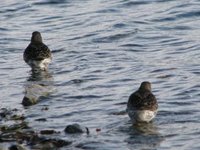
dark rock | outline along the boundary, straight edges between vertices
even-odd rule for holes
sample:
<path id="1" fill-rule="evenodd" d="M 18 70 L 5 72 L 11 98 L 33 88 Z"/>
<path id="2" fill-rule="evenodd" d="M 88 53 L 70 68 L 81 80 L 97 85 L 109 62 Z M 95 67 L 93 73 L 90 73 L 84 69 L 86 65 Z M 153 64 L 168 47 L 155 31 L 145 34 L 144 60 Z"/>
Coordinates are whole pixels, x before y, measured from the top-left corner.
<path id="1" fill-rule="evenodd" d="M 60 139 L 47 139 L 43 141 L 42 140 L 42 144 L 47 144 L 48 142 L 48 145 L 52 145 L 52 144 L 58 148 L 70 145 L 72 142 L 71 141 L 67 141 Z"/>
<path id="2" fill-rule="evenodd" d="M 0 129 L 2 132 L 14 132 L 18 130 L 27 129 L 29 128 L 27 123 L 26 122 L 22 122 L 22 123 L 10 125 L 11 126 L 1 126 Z"/>
<path id="3" fill-rule="evenodd" d="M 18 149 L 17 145 L 13 145 L 9 147 L 9 150 L 18 150 Z"/>
<path id="4" fill-rule="evenodd" d="M 44 107 L 40 110 L 45 111 L 49 110 L 49 108 L 48 107 Z"/>
<path id="5" fill-rule="evenodd" d="M 22 115 L 13 115 L 12 117 L 11 115 L 11 120 L 21 120 L 21 121 L 25 120 L 25 117 Z"/>
<path id="6" fill-rule="evenodd" d="M 40 119 L 35 119 L 35 121 L 40 121 L 44 122 L 48 120 L 45 118 L 38 118 Z"/>
<path id="7" fill-rule="evenodd" d="M 41 133 L 39 134 L 50 134 L 59 133 L 54 130 L 43 130 L 39 132 Z"/>
<path id="8" fill-rule="evenodd" d="M 27 149 L 22 146 L 22 145 L 16 144 L 18 145 L 13 145 L 9 147 L 9 150 L 25 150 Z"/>
<path id="9" fill-rule="evenodd" d="M 82 127 L 78 124 L 71 124 L 73 125 L 68 125 L 65 129 L 65 133 L 73 134 L 78 133 L 82 133 L 86 132 L 89 133 L 89 132 L 88 128 L 84 127 Z"/>
<path id="10" fill-rule="evenodd" d="M 24 97 L 22 101 L 23 106 L 30 106 L 36 104 L 38 101 L 38 99 L 32 98 Z"/>
<path id="11" fill-rule="evenodd" d="M 0 120 L 6 120 L 4 121 L 13 120 L 17 120 L 24 121 L 25 119 L 24 115 L 22 114 L 17 114 L 19 110 L 17 109 L 11 109 L 13 110 L 5 108 L 1 108 L 0 111 Z"/>

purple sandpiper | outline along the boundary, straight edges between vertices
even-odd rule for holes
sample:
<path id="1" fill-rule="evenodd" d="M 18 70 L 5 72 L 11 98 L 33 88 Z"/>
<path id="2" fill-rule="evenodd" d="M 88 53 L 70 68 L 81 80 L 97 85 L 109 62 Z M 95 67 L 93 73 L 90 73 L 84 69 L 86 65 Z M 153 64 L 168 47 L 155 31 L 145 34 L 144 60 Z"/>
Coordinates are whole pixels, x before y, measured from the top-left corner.
<path id="1" fill-rule="evenodd" d="M 149 122 L 155 117 L 157 113 L 158 105 L 156 98 L 152 93 L 151 90 L 151 83 L 146 81 L 144 82 L 142 82 L 138 90 L 130 95 L 127 106 L 127 111 L 130 118 L 132 122 L 132 123 L 143 122 Z"/>
<path id="2" fill-rule="evenodd" d="M 27 48 L 25 49 L 23 57 L 25 62 L 33 69 L 31 70 L 47 70 L 48 66 L 52 59 L 52 55 L 50 50 L 42 41 L 42 37 L 40 33 L 41 32 L 35 31 L 32 34 L 31 41 Z"/>

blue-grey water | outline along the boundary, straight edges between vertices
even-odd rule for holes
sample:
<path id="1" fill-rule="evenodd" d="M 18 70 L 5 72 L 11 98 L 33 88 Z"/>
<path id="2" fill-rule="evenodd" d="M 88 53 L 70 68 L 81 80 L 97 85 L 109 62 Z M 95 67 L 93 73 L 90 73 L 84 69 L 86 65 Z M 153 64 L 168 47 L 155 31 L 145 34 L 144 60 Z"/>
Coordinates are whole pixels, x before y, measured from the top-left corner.
<path id="1" fill-rule="evenodd" d="M 0 8 L 0 103 L 1 108 L 19 109 L 24 115 L 32 128 L 37 131 L 45 129 L 51 129 L 62 132 L 51 136 L 73 141 L 72 145 L 60 149 L 79 150 L 85 149 L 96 150 L 151 150 L 160 149 L 165 150 L 178 149 L 200 149 L 200 67 L 200 0 L 194 0 L 35 0 L 11 0 L 1 1 Z M 142 81 L 152 81 L 152 89 L 158 100 L 159 106 L 159 113 L 153 122 L 140 128 L 132 126 L 128 116 L 125 112 L 128 96 L 137 89 Z M 30 68 L 23 60 L 23 52 L 29 43 L 32 31 L 41 31 L 44 43 L 52 50 L 53 60 L 46 75 L 41 75 L 40 81 L 47 85 L 42 87 L 35 80 Z M 89 128 L 91 134 L 69 135 L 63 132 L 67 124 L 77 123 Z M 30 89 L 38 96 L 42 96 L 37 104 L 26 108 L 21 103 L 23 98 Z M 46 122 L 35 120 L 46 117 Z M 98 133 L 96 129 L 102 129 Z"/>

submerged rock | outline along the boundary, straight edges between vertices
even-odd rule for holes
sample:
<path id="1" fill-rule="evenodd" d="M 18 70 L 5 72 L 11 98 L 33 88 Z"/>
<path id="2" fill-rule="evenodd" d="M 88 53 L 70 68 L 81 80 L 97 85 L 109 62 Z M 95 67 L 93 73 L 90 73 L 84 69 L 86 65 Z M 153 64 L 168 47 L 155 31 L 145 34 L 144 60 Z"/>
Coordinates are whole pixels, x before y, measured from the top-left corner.
<path id="1" fill-rule="evenodd" d="M 48 138 L 44 136 L 39 135 L 37 132 L 33 131 L 24 131 L 20 130 L 22 131 L 18 131 L 6 133 L 2 134 L 2 135 L 0 138 L 0 142 L 15 142 L 19 143 L 28 144 L 32 149 L 51 150 L 57 150 L 58 148 L 70 145 L 73 142 L 60 139 L 54 138 Z M 25 150 L 27 149 L 18 144 L 15 144 L 11 146 L 10 145 L 9 150 Z M 46 132 L 45 129 L 44 131 Z"/>
<path id="2" fill-rule="evenodd" d="M 30 106 L 36 104 L 38 101 L 38 99 L 34 98 L 32 98 L 24 97 L 22 101 L 23 106 Z"/>
<path id="3" fill-rule="evenodd" d="M 65 131 L 65 133 L 73 134 L 78 133 L 85 133 L 89 134 L 89 129 L 87 127 L 83 127 L 78 124 L 74 124 L 66 126 Z"/>
<path id="4" fill-rule="evenodd" d="M 25 87 L 25 95 L 22 101 L 22 104 L 25 106 L 29 106 L 37 104 L 40 100 L 41 102 L 42 97 L 48 97 L 48 95 L 54 91 L 53 87 L 47 84 L 47 85 L 41 83 L 35 82 L 29 82 L 31 83 L 27 83 L 27 85 Z"/>
<path id="5" fill-rule="evenodd" d="M 40 141 L 38 142 L 40 143 L 38 143 L 32 147 L 33 149 L 44 150 L 57 150 L 62 147 L 67 146 L 73 143 L 71 141 L 67 141 L 60 139 L 44 139 Z"/>
<path id="6" fill-rule="evenodd" d="M 17 132 L 15 131 L 29 128 L 27 122 L 22 122 L 22 123 L 10 125 L 10 126 L 5 125 L 1 126 L 0 127 L 0 131 L 5 132 L 3 133 L 13 132 Z"/>
<path id="7" fill-rule="evenodd" d="M 6 150 L 26 150 L 30 148 L 30 149 L 39 150 L 57 150 L 61 147 L 67 146 L 71 144 L 73 142 L 60 139 L 49 137 L 53 134 L 60 134 L 60 132 L 58 131 L 47 129 L 48 130 L 35 131 L 28 125 L 29 123 L 24 119 L 26 119 L 23 114 L 19 114 L 18 110 L 16 109 L 7 109 L 1 108 L 0 111 L 0 143 L 7 143 Z M 45 118 L 41 118 L 37 121 L 46 121 L 46 119 Z M 3 148 L 0 145 L 0 150 Z M 27 146 L 29 147 L 24 147 Z"/>
<path id="8" fill-rule="evenodd" d="M 52 145 L 58 148 L 65 146 L 67 146 L 71 144 L 72 142 L 71 141 L 67 141 L 60 139 L 47 139 L 43 141 L 42 140 L 42 144 L 48 145 Z"/>
<path id="9" fill-rule="evenodd" d="M 7 116 L 12 114 L 11 111 L 5 108 L 1 108 L 0 111 L 0 115 L 1 119 L 5 119 Z"/>
<path id="10" fill-rule="evenodd" d="M 26 148 L 21 145 L 17 144 L 18 145 L 13 145 L 9 147 L 9 150 L 26 150 Z"/>
<path id="11" fill-rule="evenodd" d="M 37 121 L 44 122 L 48 120 L 45 118 L 38 118 L 40 119 L 35 119 L 35 121 Z"/>
<path id="12" fill-rule="evenodd" d="M 21 121 L 20 120 L 22 121 L 26 119 L 25 118 L 23 114 L 18 114 L 18 111 L 20 110 L 14 109 L 1 108 L 0 111 L 0 120 L 4 120 L 8 121 L 9 120 L 14 120 L 12 121 L 17 120 Z"/>
<path id="13" fill-rule="evenodd" d="M 57 133 L 60 133 L 54 130 L 42 130 L 41 129 L 40 134 L 47 134 L 45 135 Z"/>

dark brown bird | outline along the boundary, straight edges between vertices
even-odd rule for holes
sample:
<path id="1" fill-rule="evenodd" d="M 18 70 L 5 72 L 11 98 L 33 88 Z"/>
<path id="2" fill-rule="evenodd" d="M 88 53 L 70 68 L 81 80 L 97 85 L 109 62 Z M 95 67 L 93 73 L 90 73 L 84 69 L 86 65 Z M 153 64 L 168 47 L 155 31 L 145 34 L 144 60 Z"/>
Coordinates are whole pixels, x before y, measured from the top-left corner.
<path id="1" fill-rule="evenodd" d="M 25 50 L 24 53 L 23 57 L 25 62 L 34 70 L 37 69 L 43 70 L 47 70 L 48 66 L 52 59 L 52 55 L 50 50 L 42 41 L 42 37 L 40 33 L 41 32 L 36 31 L 32 33 L 31 42 Z"/>
<path id="2" fill-rule="evenodd" d="M 155 96 L 152 94 L 151 89 L 151 83 L 146 81 L 144 82 L 142 82 L 138 90 L 130 95 L 127 106 L 127 110 L 128 114 L 131 119 L 133 123 L 138 122 L 149 122 L 156 116 L 158 107 L 157 101 Z"/>

